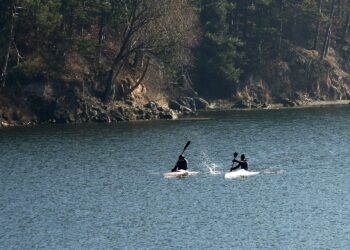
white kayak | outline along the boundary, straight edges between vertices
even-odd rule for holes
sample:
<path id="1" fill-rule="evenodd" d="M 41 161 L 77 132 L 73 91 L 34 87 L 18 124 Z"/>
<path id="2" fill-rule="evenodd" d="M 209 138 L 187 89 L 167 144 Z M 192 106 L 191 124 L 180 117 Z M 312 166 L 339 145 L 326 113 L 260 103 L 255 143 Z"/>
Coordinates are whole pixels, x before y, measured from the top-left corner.
<path id="1" fill-rule="evenodd" d="M 177 178 L 175 177 L 179 178 L 183 177 L 196 175 L 200 173 L 197 171 L 180 170 L 179 171 L 173 172 L 164 173 L 164 177 L 167 178 Z"/>
<path id="2" fill-rule="evenodd" d="M 259 172 L 248 171 L 243 169 L 240 169 L 238 170 L 226 173 L 225 176 L 226 179 L 236 178 L 248 176 L 251 176 L 259 174 Z"/>

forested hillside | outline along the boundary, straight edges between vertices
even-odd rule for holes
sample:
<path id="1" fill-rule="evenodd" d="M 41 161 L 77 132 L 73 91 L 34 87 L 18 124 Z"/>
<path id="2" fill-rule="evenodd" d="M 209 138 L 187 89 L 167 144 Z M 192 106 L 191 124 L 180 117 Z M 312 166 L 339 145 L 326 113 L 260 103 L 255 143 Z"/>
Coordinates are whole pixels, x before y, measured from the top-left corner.
<path id="1" fill-rule="evenodd" d="M 200 16 L 200 21 L 203 33 L 197 54 L 198 60 L 197 70 L 198 86 L 204 93 L 216 93 L 223 96 L 232 95 L 251 101 L 257 98 L 256 103 L 263 102 L 276 102 L 309 98 L 324 99 L 339 99 L 348 97 L 349 89 L 349 71 L 348 62 L 349 58 L 348 35 L 350 1 L 342 0 L 322 0 L 286 1 L 282 0 L 234 1 L 225 0 L 213 1 L 202 1 Z"/>
<path id="2" fill-rule="evenodd" d="M 1 71 L 0 104 L 0 119 L 7 122 L 14 121 L 19 124 L 43 122 L 74 122 L 169 118 L 175 117 L 174 109 L 182 113 L 191 113 L 195 108 L 194 101 L 204 105 L 200 98 L 190 99 L 199 95 L 210 99 L 227 98 L 237 107 L 264 107 L 272 103 L 282 103 L 286 105 L 295 105 L 312 100 L 325 100 L 348 99 L 350 95 L 350 79 L 348 30 L 350 19 L 350 0 L 237 0 L 45 0 L 2 0 L 0 12 L 0 67 Z"/>

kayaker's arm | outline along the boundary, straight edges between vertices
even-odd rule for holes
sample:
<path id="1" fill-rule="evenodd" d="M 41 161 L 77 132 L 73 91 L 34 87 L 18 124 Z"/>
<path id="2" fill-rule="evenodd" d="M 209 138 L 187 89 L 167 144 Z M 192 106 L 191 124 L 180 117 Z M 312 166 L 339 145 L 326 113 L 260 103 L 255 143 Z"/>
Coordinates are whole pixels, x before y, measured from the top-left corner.
<path id="1" fill-rule="evenodd" d="M 188 164 L 187 160 L 185 159 L 183 160 L 178 160 L 175 166 L 172 170 L 172 172 L 175 172 L 181 170 L 187 170 Z"/>
<path id="2" fill-rule="evenodd" d="M 233 159 L 232 162 L 232 168 L 231 166 L 230 171 L 233 171 L 239 168 L 240 165 L 239 164 L 236 166 L 234 166 L 234 163 L 237 162 L 239 163 L 240 162 L 235 159 Z"/>
<path id="3" fill-rule="evenodd" d="M 235 152 L 234 157 L 234 158 L 232 162 L 233 162 L 232 164 L 232 168 L 229 170 L 233 171 L 240 168 L 246 170 L 246 171 L 248 170 L 248 166 L 247 159 L 246 159 L 244 154 L 242 154 L 240 158 L 242 160 L 236 160 L 236 158 L 237 154 Z M 235 167 L 234 168 L 234 163 L 236 162 L 239 164 Z"/>
<path id="4" fill-rule="evenodd" d="M 243 161 L 240 161 L 235 159 L 231 162 L 233 162 L 232 165 L 231 169 L 229 170 L 232 171 L 237 170 L 237 169 L 241 168 L 242 164 L 243 166 Z M 237 163 L 239 164 L 235 166 L 234 165 L 235 161 Z"/>
<path id="5" fill-rule="evenodd" d="M 240 169 L 240 164 L 238 164 L 238 165 L 234 167 L 233 165 L 230 170 L 231 171 L 233 171 L 238 169 L 239 167 Z"/>
<path id="6" fill-rule="evenodd" d="M 178 171 L 178 163 L 180 162 L 177 162 L 173 169 L 170 171 L 174 172 Z"/>

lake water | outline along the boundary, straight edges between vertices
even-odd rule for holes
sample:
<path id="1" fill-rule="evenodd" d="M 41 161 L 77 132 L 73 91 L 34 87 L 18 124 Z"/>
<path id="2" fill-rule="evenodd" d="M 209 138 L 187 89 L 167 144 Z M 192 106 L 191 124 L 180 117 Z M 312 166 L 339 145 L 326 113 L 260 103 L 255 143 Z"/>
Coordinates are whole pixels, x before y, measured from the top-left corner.
<path id="1" fill-rule="evenodd" d="M 210 112 L 201 114 L 201 119 L 123 123 L 119 124 L 61 125 L 0 129 L 0 249 L 349 249 L 350 243 L 350 128 L 350 106 L 250 111 Z M 214 166 L 224 172 L 229 169 L 234 151 L 247 154 L 250 170 L 260 171 L 260 175 L 225 181 L 224 174 L 208 175 L 208 166 Z M 204 174 L 181 179 L 165 179 L 162 175 L 173 167 L 187 140 L 193 141 L 185 153 L 191 168 Z"/>

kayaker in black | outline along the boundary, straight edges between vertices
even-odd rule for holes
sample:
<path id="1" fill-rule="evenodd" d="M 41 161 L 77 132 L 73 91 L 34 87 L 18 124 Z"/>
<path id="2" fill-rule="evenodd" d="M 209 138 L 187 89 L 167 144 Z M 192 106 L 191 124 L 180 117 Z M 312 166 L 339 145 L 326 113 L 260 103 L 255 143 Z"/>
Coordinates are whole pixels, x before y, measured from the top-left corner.
<path id="1" fill-rule="evenodd" d="M 232 171 L 236 170 L 240 168 L 246 170 L 248 170 L 248 164 L 244 154 L 243 153 L 240 157 L 240 160 L 236 160 L 234 157 L 233 162 L 233 164 L 230 170 L 231 171 Z M 234 166 L 235 161 L 236 162 L 239 164 L 236 166 Z"/>
<path id="2" fill-rule="evenodd" d="M 172 170 L 172 172 L 175 172 L 181 170 L 187 170 L 187 161 L 183 155 L 180 155 L 177 162 L 175 166 Z"/>

